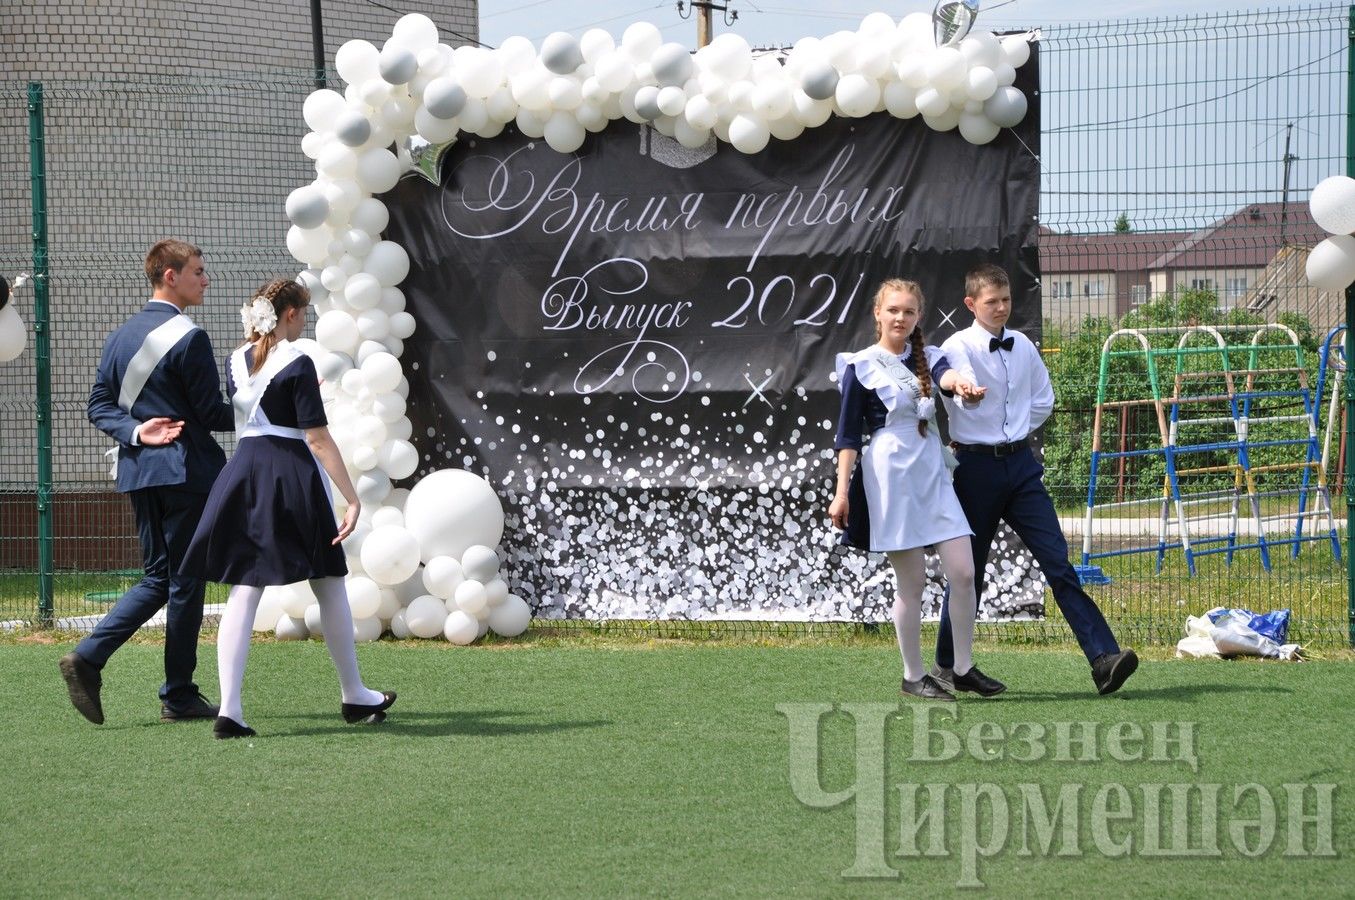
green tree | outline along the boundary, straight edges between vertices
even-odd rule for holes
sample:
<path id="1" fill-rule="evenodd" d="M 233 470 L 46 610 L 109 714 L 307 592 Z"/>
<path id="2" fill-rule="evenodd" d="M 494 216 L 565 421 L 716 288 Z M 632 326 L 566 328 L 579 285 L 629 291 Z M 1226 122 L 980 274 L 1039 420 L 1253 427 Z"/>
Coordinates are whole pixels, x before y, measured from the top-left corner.
<path id="1" fill-rule="evenodd" d="M 1114 233 L 1121 234 L 1130 233 L 1132 230 L 1131 224 L 1126 212 L 1122 211 L 1117 218 L 1114 224 Z"/>

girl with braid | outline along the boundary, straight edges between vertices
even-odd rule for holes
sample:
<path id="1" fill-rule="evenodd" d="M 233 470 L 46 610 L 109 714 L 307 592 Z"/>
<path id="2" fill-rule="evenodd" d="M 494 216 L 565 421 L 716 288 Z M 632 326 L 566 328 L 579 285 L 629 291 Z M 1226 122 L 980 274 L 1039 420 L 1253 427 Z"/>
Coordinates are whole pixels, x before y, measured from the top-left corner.
<path id="1" fill-rule="evenodd" d="M 935 423 L 936 388 L 970 402 L 980 401 L 985 389 L 976 386 L 972 371 L 954 369 L 937 348 L 923 345 L 921 323 L 924 299 L 919 285 L 911 280 L 891 279 L 880 285 L 873 304 L 878 343 L 858 352 L 837 355 L 836 367 L 842 398 L 834 449 L 838 450 L 836 492 L 828 511 L 833 526 L 844 530 L 841 543 L 886 555 L 897 579 L 898 590 L 891 610 L 903 661 L 902 694 L 927 700 L 953 701 L 955 697 L 932 678 L 924 668 L 920 648 L 921 602 L 925 584 L 924 548 L 934 544 L 950 587 L 949 613 L 954 630 L 956 689 L 991 696 L 1006 688 L 972 666 L 972 642 L 976 606 L 970 530 L 950 480 L 950 454 L 942 448 Z"/>
<path id="2" fill-rule="evenodd" d="M 344 584 L 347 568 L 340 542 L 353 531 L 362 507 L 338 448 L 328 430 L 314 362 L 293 345 L 304 329 L 309 296 L 305 286 L 282 278 L 264 285 L 241 312 L 247 342 L 230 356 L 227 384 L 234 408 L 238 447 L 214 484 L 182 566 L 184 572 L 232 586 L 218 631 L 218 664 L 222 701 L 213 732 L 218 739 L 255 736 L 243 718 L 241 692 L 252 627 L 264 586 L 309 582 L 319 602 L 325 643 L 339 675 L 342 696 L 341 715 L 349 724 L 381 722 L 396 695 L 367 689 L 360 676 L 355 652 L 353 624 Z M 328 483 L 333 482 L 348 503 L 342 522 L 336 527 Z"/>

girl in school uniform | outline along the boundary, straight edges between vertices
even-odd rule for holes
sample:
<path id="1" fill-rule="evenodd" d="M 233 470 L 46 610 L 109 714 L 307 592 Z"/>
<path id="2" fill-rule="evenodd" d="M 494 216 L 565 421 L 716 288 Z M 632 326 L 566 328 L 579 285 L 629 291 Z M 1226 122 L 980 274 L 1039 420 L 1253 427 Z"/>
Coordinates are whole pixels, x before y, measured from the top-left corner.
<path id="1" fill-rule="evenodd" d="M 325 643 L 338 673 L 342 692 L 341 715 L 348 723 L 380 723 L 397 695 L 369 690 L 360 678 L 355 649 L 352 619 L 344 584 L 347 568 L 340 542 L 355 529 L 361 505 L 340 453 L 329 432 L 314 362 L 292 344 L 304 330 L 309 293 L 303 285 L 281 278 L 265 284 L 241 311 L 247 342 L 230 356 L 227 381 L 236 417 L 237 449 L 213 486 L 181 570 L 231 587 L 218 632 L 218 663 L 222 700 L 213 731 L 217 738 L 249 737 L 257 733 L 244 722 L 241 693 L 253 622 L 264 587 L 308 580 L 319 602 Z M 330 481 L 349 503 L 342 521 L 336 526 L 329 490 Z"/>
<path id="2" fill-rule="evenodd" d="M 970 373 L 954 369 L 936 347 L 924 346 L 920 324 L 924 300 L 918 283 L 894 278 L 880 285 L 873 304 L 878 343 L 857 352 L 837 355 L 836 366 L 842 398 L 835 448 L 838 452 L 836 492 L 828 510 L 833 526 L 844 529 L 843 544 L 885 554 L 896 575 L 898 590 L 891 610 L 903 660 L 902 694 L 927 700 L 954 701 L 954 695 L 935 681 L 923 666 L 920 646 L 921 602 L 925 584 L 924 548 L 934 544 L 950 587 L 950 615 L 955 635 L 955 689 L 993 696 L 1006 687 L 972 666 L 972 641 L 976 606 L 970 530 L 953 488 L 947 460 L 935 426 L 936 387 L 973 403 L 984 395 Z"/>

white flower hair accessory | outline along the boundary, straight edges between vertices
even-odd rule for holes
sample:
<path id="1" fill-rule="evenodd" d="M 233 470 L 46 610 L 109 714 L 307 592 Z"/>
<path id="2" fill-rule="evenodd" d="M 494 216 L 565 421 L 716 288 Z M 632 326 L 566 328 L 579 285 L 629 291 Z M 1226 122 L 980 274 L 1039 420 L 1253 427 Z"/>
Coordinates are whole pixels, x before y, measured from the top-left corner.
<path id="1" fill-rule="evenodd" d="M 276 312 L 271 301 L 262 296 L 256 296 L 242 307 L 241 314 L 241 320 L 247 337 L 254 333 L 261 336 L 272 333 L 276 327 L 278 321 Z"/>

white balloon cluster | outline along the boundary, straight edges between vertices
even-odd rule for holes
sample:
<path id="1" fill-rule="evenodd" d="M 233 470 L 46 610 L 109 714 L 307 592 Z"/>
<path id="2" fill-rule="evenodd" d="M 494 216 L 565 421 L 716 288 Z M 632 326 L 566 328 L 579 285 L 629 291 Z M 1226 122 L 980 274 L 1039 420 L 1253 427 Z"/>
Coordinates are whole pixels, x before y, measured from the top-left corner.
<path id="1" fill-rule="evenodd" d="M 0 309 L 0 363 L 12 361 L 22 354 L 28 340 L 28 329 L 12 302 L 6 302 Z M 25 286 L 29 279 L 26 273 L 16 278 L 11 288 L 16 291 Z"/>
<path id="2" fill-rule="evenodd" d="M 1310 252 L 1306 264 L 1306 275 L 1311 284 L 1323 291 L 1342 291 L 1355 281 L 1355 184 L 1355 179 L 1345 176 L 1332 176 L 1323 180 L 1314 188 L 1310 200 L 1310 209 L 1315 222 L 1332 236 L 1322 241 Z"/>
<path id="3" fill-rule="evenodd" d="M 502 636 L 514 637 L 526 631 L 532 615 L 527 602 L 512 594 L 499 571 L 499 556 L 493 549 L 503 534 L 503 511 L 493 488 L 478 476 L 459 470 L 440 470 L 422 478 L 406 496 L 390 498 L 369 516 L 365 512 L 354 535 L 343 543 L 350 569 L 346 585 L 356 641 L 374 641 L 389 629 L 398 639 L 443 637 L 454 643 L 468 645 L 491 630 Z M 281 640 L 324 636 L 318 601 L 306 582 L 285 586 L 266 588 L 253 624 L 255 631 L 274 631 Z"/>

